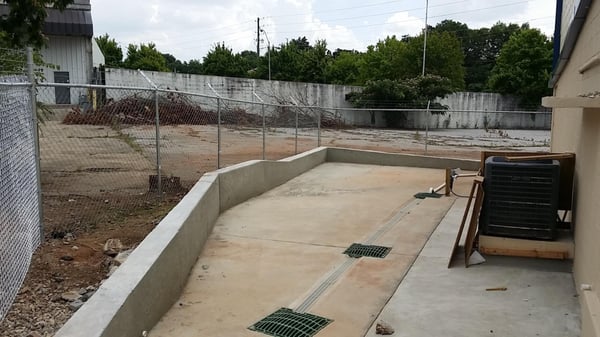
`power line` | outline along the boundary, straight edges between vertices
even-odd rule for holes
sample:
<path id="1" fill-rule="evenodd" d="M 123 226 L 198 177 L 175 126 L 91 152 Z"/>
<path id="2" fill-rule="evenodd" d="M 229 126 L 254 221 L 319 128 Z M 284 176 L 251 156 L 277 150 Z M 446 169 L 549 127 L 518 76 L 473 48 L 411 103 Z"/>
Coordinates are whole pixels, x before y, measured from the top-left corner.
<path id="1" fill-rule="evenodd" d="M 416 7 L 418 8 L 404 9 L 382 12 L 382 13 L 363 15 L 359 16 L 347 17 L 335 19 L 331 19 L 327 20 L 328 24 L 330 22 L 346 21 L 366 18 L 371 17 L 381 16 L 398 13 L 399 12 L 404 12 L 420 10 L 425 9 L 425 7 Z M 433 6 L 429 6 L 429 8 L 442 7 L 456 4 L 460 3 L 467 2 L 467 0 L 457 1 Z M 280 26 L 286 26 L 298 24 L 302 24 L 311 23 L 311 21 L 302 21 L 300 22 L 288 22 L 277 25 Z"/>
<path id="2" fill-rule="evenodd" d="M 470 10 L 466 10 L 452 13 L 448 13 L 440 15 L 433 16 L 429 16 L 429 18 L 441 18 L 448 17 L 453 15 L 457 15 L 476 12 L 481 11 L 498 8 L 512 6 L 525 3 L 532 1 L 532 0 L 521 1 L 488 7 L 481 8 Z M 352 28 L 360 29 L 377 26 L 387 25 L 391 25 L 395 24 L 422 20 L 425 17 L 417 17 L 409 19 L 391 22 L 380 23 L 363 25 L 344 27 L 345 29 Z M 324 31 L 324 29 L 317 29 L 313 30 L 304 30 L 299 32 L 315 32 Z M 295 31 L 284 31 L 279 33 L 285 34 L 289 33 L 293 33 Z"/>

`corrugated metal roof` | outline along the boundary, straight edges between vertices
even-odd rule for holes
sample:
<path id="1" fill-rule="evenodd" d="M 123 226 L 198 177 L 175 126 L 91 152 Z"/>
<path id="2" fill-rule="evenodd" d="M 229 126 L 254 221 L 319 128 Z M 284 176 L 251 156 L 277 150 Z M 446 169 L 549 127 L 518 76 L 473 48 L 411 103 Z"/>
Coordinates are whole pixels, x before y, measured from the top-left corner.
<path id="1" fill-rule="evenodd" d="M 43 33 L 47 35 L 72 36 L 80 36 L 93 37 L 93 27 L 91 11 L 87 10 L 71 9 L 66 9 L 62 12 L 56 9 L 48 8 L 47 11 L 48 14 L 44 26 Z M 5 15 L 9 14 L 9 7 L 4 4 L 0 4 L 0 15 Z"/>
<path id="2" fill-rule="evenodd" d="M 44 33 L 48 35 L 59 35 L 82 36 L 93 37 L 93 26 L 91 14 L 91 11 L 65 9 L 67 10 L 61 11 L 54 9 L 48 9 L 47 11 L 48 15 L 45 22 L 44 29 Z"/>

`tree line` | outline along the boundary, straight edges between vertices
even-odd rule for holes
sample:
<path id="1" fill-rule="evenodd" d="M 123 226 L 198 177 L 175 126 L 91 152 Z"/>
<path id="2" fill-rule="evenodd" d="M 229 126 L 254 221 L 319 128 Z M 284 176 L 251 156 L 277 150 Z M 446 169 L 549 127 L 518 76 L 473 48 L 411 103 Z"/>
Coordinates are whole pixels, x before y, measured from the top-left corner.
<path id="1" fill-rule="evenodd" d="M 136 45 L 130 44 L 124 53 L 116 40 L 105 34 L 95 39 L 105 55 L 107 66 L 137 69 L 223 76 L 290 81 L 366 86 L 369 82 L 385 80 L 395 81 L 412 79 L 422 74 L 423 34 L 415 36 L 389 36 L 368 47 L 365 52 L 337 49 L 331 52 L 325 40 L 319 40 L 312 44 L 304 37 L 298 37 L 276 46 L 272 46 L 259 57 L 254 50 L 235 53 L 223 43 L 215 44 L 203 58 L 182 61 L 170 54 L 160 52 L 153 43 Z M 552 41 L 539 31 L 526 25 L 508 24 L 499 22 L 489 28 L 470 29 L 466 24 L 452 20 L 444 20 L 436 25 L 428 27 L 425 72 L 449 80 L 450 91 L 488 91 L 519 96 L 522 105 L 537 105 L 542 96 L 549 94 L 547 83 L 551 73 L 552 55 Z"/>
<path id="2" fill-rule="evenodd" d="M 234 52 L 223 43 L 217 44 L 201 59 L 182 61 L 170 54 L 158 51 L 155 44 L 128 45 L 125 53 L 114 39 L 106 34 L 95 39 L 104 53 L 107 66 L 186 73 L 294 81 L 369 86 L 381 91 L 404 87 L 399 81 L 415 84 L 419 81 L 407 81 L 419 77 L 422 69 L 423 34 L 415 36 L 387 37 L 370 46 L 363 52 L 352 50 L 329 50 L 326 40 L 319 40 L 312 44 L 304 37 L 299 37 L 277 46 L 272 46 L 261 56 L 252 51 Z M 466 24 L 452 20 L 445 20 L 434 26 L 429 26 L 425 73 L 443 81 L 438 84 L 452 91 L 490 91 L 516 95 L 520 98 L 523 106 L 538 105 L 542 96 L 550 94 L 547 84 L 552 70 L 552 41 L 537 30 L 525 25 L 498 23 L 489 28 L 471 29 Z M 73 0 L 48 0 L 32 1 L 6 0 L 10 10 L 8 15 L 0 17 L 0 48 L 21 48 L 25 46 L 35 46 L 38 55 L 46 40 L 42 33 L 47 7 L 52 7 L 62 10 L 70 4 Z M 396 92 L 393 97 L 402 97 L 410 94 Z M 390 88 L 376 81 L 386 81 Z M 36 64 L 44 64 L 38 57 Z M 0 64 L 0 68 L 5 68 L 8 64 Z"/>

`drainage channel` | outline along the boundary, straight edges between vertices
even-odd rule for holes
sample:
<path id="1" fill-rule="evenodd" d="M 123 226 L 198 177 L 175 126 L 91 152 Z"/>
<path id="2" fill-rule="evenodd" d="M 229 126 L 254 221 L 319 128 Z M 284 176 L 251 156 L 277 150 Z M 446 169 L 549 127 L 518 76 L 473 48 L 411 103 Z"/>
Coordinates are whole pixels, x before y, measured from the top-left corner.
<path id="1" fill-rule="evenodd" d="M 294 311 L 300 313 L 304 313 L 311 308 L 314 303 L 322 296 L 329 287 L 333 284 L 356 262 L 356 258 L 352 258 L 350 254 L 347 259 L 330 273 L 305 299 L 301 304 L 296 307 Z M 397 223 L 415 207 L 421 203 L 422 199 L 413 199 L 400 208 L 398 212 L 365 240 L 365 243 L 373 243 L 390 230 Z M 388 247 L 367 246 L 360 245 L 368 251 L 373 249 L 377 250 Z M 362 256 L 370 256 L 363 254 L 356 254 Z M 385 254 L 390 251 L 388 249 Z"/>
<path id="2" fill-rule="evenodd" d="M 248 328 L 248 329 L 277 337 L 312 337 L 319 331 L 333 321 L 330 319 L 314 315 L 307 312 L 314 304 L 327 290 L 332 285 L 356 262 L 356 258 L 365 256 L 370 257 L 383 258 L 390 252 L 391 248 L 367 244 L 362 244 L 354 243 L 349 247 L 344 252 L 348 257 L 320 282 L 316 284 L 314 290 L 309 293 L 302 303 L 294 309 L 282 308 L 257 322 Z M 421 203 L 421 199 L 413 199 L 402 206 L 396 214 L 381 226 L 364 241 L 367 243 L 373 243 L 386 233 L 416 206 Z"/>

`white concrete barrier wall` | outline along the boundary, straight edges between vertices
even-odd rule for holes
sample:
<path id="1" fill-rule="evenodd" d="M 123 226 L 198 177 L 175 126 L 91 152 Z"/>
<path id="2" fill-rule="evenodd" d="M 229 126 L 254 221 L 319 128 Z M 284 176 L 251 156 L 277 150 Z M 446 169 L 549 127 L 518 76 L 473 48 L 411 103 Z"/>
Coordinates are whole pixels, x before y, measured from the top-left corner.
<path id="1" fill-rule="evenodd" d="M 406 117 L 406 122 L 405 127 L 412 129 L 425 129 L 426 125 L 431 129 L 529 129 L 550 130 L 552 118 L 552 112 L 536 112 L 514 111 L 507 112 L 459 111 L 447 111 L 443 114 L 431 114 L 428 119 L 426 111 L 410 111 L 404 113 Z"/>
<path id="2" fill-rule="evenodd" d="M 468 170 L 476 170 L 479 166 L 478 161 L 460 160 L 333 148 L 318 148 L 301 154 L 278 161 L 251 161 L 205 174 L 182 200 L 137 247 L 126 261 L 71 318 L 57 333 L 54 337 L 138 337 L 153 327 L 178 299 L 191 271 L 207 240 L 220 213 L 238 204 L 263 193 L 327 161 L 400 166 L 417 166 L 429 168 L 459 167 Z"/>
<path id="3" fill-rule="evenodd" d="M 259 102 L 253 94 L 255 91 L 266 103 L 281 104 L 291 104 L 290 96 L 300 105 L 342 108 L 352 108 L 351 102 L 346 101 L 346 94 L 362 90 L 360 86 L 352 86 L 280 81 L 271 81 L 255 79 L 186 74 L 166 72 L 145 71 L 146 75 L 161 88 L 198 93 L 203 95 L 216 96 L 208 84 L 210 84 L 218 94 L 225 98 L 257 103 L 256 105 L 233 102 L 227 103 L 230 108 L 239 107 L 250 113 L 260 114 Z M 432 116 L 429 123 L 429 128 L 464 128 L 535 129 L 550 129 L 551 112 L 534 115 L 526 112 L 519 116 L 518 100 L 514 97 L 496 93 L 474 92 L 456 92 L 435 101 L 449 107 L 449 111 L 444 115 Z M 346 124 L 357 126 L 376 127 L 386 127 L 385 114 L 380 111 L 369 111 L 341 110 L 337 112 Z M 106 85 L 150 87 L 149 83 L 134 69 L 106 68 Z M 425 128 L 426 118 L 422 112 L 407 112 L 406 128 Z M 117 100 L 134 93 L 121 90 L 107 90 L 107 97 Z M 192 98 L 196 103 L 208 105 L 208 109 L 215 109 L 216 103 L 215 99 L 199 98 Z M 491 113 L 495 111 L 511 111 L 506 113 Z"/>

